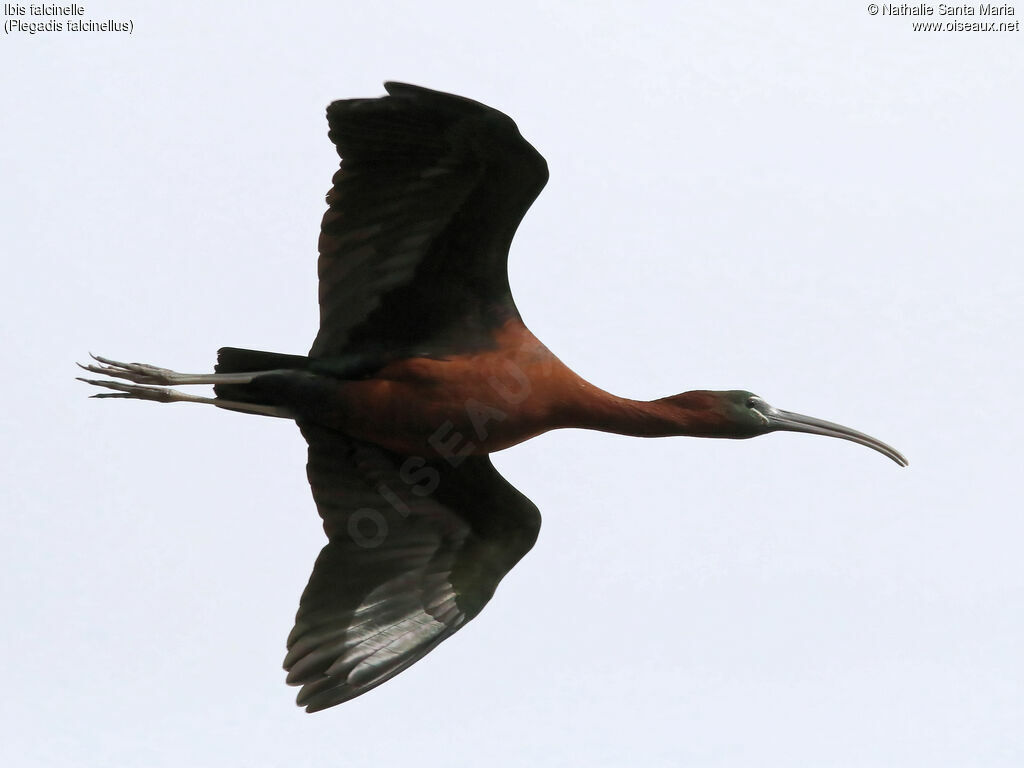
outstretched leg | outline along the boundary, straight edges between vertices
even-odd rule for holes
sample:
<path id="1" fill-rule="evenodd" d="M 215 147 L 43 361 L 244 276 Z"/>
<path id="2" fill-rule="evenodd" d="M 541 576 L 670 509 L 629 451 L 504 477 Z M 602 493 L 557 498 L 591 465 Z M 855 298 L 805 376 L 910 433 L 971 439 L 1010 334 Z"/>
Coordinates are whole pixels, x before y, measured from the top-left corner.
<path id="1" fill-rule="evenodd" d="M 91 372 L 123 379 L 140 384 L 163 386 L 185 385 L 248 384 L 257 375 L 268 371 L 229 373 L 199 374 L 179 373 L 168 369 L 141 363 L 125 363 L 91 354 L 89 355 L 101 365 L 78 365 L 82 368 Z"/>
<path id="2" fill-rule="evenodd" d="M 139 363 L 123 363 L 98 356 L 91 355 L 100 365 L 78 365 L 91 372 L 121 378 L 135 383 L 129 384 L 118 381 L 78 378 L 83 382 L 96 386 L 114 390 L 115 392 L 98 394 L 91 396 L 97 398 L 128 398 L 167 403 L 176 402 L 187 402 L 211 404 L 228 410 L 284 418 L 293 418 L 293 414 L 284 407 L 192 395 L 167 387 L 171 384 L 185 385 L 194 384 L 246 384 L 251 382 L 255 376 L 266 372 L 219 374 L 184 374 L 167 369 Z"/>

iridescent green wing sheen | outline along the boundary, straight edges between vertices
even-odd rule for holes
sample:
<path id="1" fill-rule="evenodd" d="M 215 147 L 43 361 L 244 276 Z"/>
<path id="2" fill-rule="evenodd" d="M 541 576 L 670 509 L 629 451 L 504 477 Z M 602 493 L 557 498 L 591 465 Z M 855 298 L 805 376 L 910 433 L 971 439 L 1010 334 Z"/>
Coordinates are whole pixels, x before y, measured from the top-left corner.
<path id="1" fill-rule="evenodd" d="M 538 509 L 498 474 L 487 456 L 468 457 L 458 465 L 401 456 L 317 426 L 300 425 L 309 446 L 307 473 L 329 542 L 321 552 L 301 599 L 285 662 L 289 683 L 302 686 L 297 701 L 312 713 L 363 694 L 413 664 L 480 612 L 503 577 L 533 545 L 541 524 Z"/>

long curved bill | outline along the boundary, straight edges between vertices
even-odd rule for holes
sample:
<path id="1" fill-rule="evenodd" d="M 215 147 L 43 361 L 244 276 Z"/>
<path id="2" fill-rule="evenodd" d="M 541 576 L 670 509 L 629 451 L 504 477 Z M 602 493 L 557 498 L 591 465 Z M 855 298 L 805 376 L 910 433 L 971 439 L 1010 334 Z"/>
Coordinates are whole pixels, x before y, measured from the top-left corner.
<path id="1" fill-rule="evenodd" d="M 907 466 L 909 462 L 900 452 L 882 441 L 856 430 L 831 422 L 770 407 L 765 414 L 773 431 L 786 431 L 816 434 L 848 440 L 871 448 L 883 454 L 901 466 Z"/>

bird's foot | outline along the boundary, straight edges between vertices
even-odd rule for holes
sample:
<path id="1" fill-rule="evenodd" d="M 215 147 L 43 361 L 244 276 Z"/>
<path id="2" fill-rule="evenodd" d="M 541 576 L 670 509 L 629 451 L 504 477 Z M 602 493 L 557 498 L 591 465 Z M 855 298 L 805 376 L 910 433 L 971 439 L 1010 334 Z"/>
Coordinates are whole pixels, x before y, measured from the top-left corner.
<path id="1" fill-rule="evenodd" d="M 94 355 L 90 355 L 98 364 L 78 365 L 84 370 L 133 382 L 129 384 L 121 381 L 77 378 L 85 383 L 115 391 L 91 395 L 95 398 L 127 398 L 167 403 L 184 402 L 212 404 L 224 409 L 275 417 L 294 418 L 293 414 L 284 407 L 194 395 L 170 388 L 172 384 L 183 385 L 245 384 L 251 382 L 257 373 L 203 374 L 186 374 L 146 364 L 121 362 Z"/>
<path id="2" fill-rule="evenodd" d="M 82 368 L 93 373 L 124 379 L 140 384 L 163 386 L 179 383 L 183 375 L 168 369 L 141 363 L 127 363 L 113 360 L 89 353 L 91 357 L 100 364 L 77 364 Z"/>
<path id="3" fill-rule="evenodd" d="M 196 398 L 179 391 L 165 387 L 130 384 L 116 381 L 79 378 L 77 380 L 96 386 L 114 390 L 116 392 L 94 394 L 93 398 L 128 398 L 161 402 L 198 401 L 203 403 L 210 398 Z"/>

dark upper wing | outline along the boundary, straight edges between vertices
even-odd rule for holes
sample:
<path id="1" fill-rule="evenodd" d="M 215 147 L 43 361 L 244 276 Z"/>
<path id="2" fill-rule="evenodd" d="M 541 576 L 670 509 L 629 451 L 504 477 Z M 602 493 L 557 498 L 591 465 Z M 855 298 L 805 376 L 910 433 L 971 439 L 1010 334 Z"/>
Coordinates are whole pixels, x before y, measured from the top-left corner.
<path id="1" fill-rule="evenodd" d="M 410 85 L 386 82 L 387 97 L 339 101 L 328 106 L 329 135 L 343 161 L 327 197 L 329 208 L 323 219 L 319 244 L 320 328 L 309 355 L 317 358 L 352 353 L 404 350 L 464 349 L 488 344 L 488 329 L 517 314 L 509 289 L 506 264 L 509 246 L 521 219 L 548 179 L 546 161 L 520 134 L 514 122 L 504 114 L 474 101 Z"/>
<path id="2" fill-rule="evenodd" d="M 333 706 L 368 691 L 413 664 L 476 615 L 490 599 L 498 582 L 534 544 L 541 522 L 537 508 L 498 474 L 486 456 L 468 458 L 458 466 L 400 456 L 321 427 L 302 425 L 309 446 L 307 473 L 329 542 L 320 553 L 300 603 L 285 662 L 289 683 L 303 686 L 296 701 L 311 712 Z"/>

